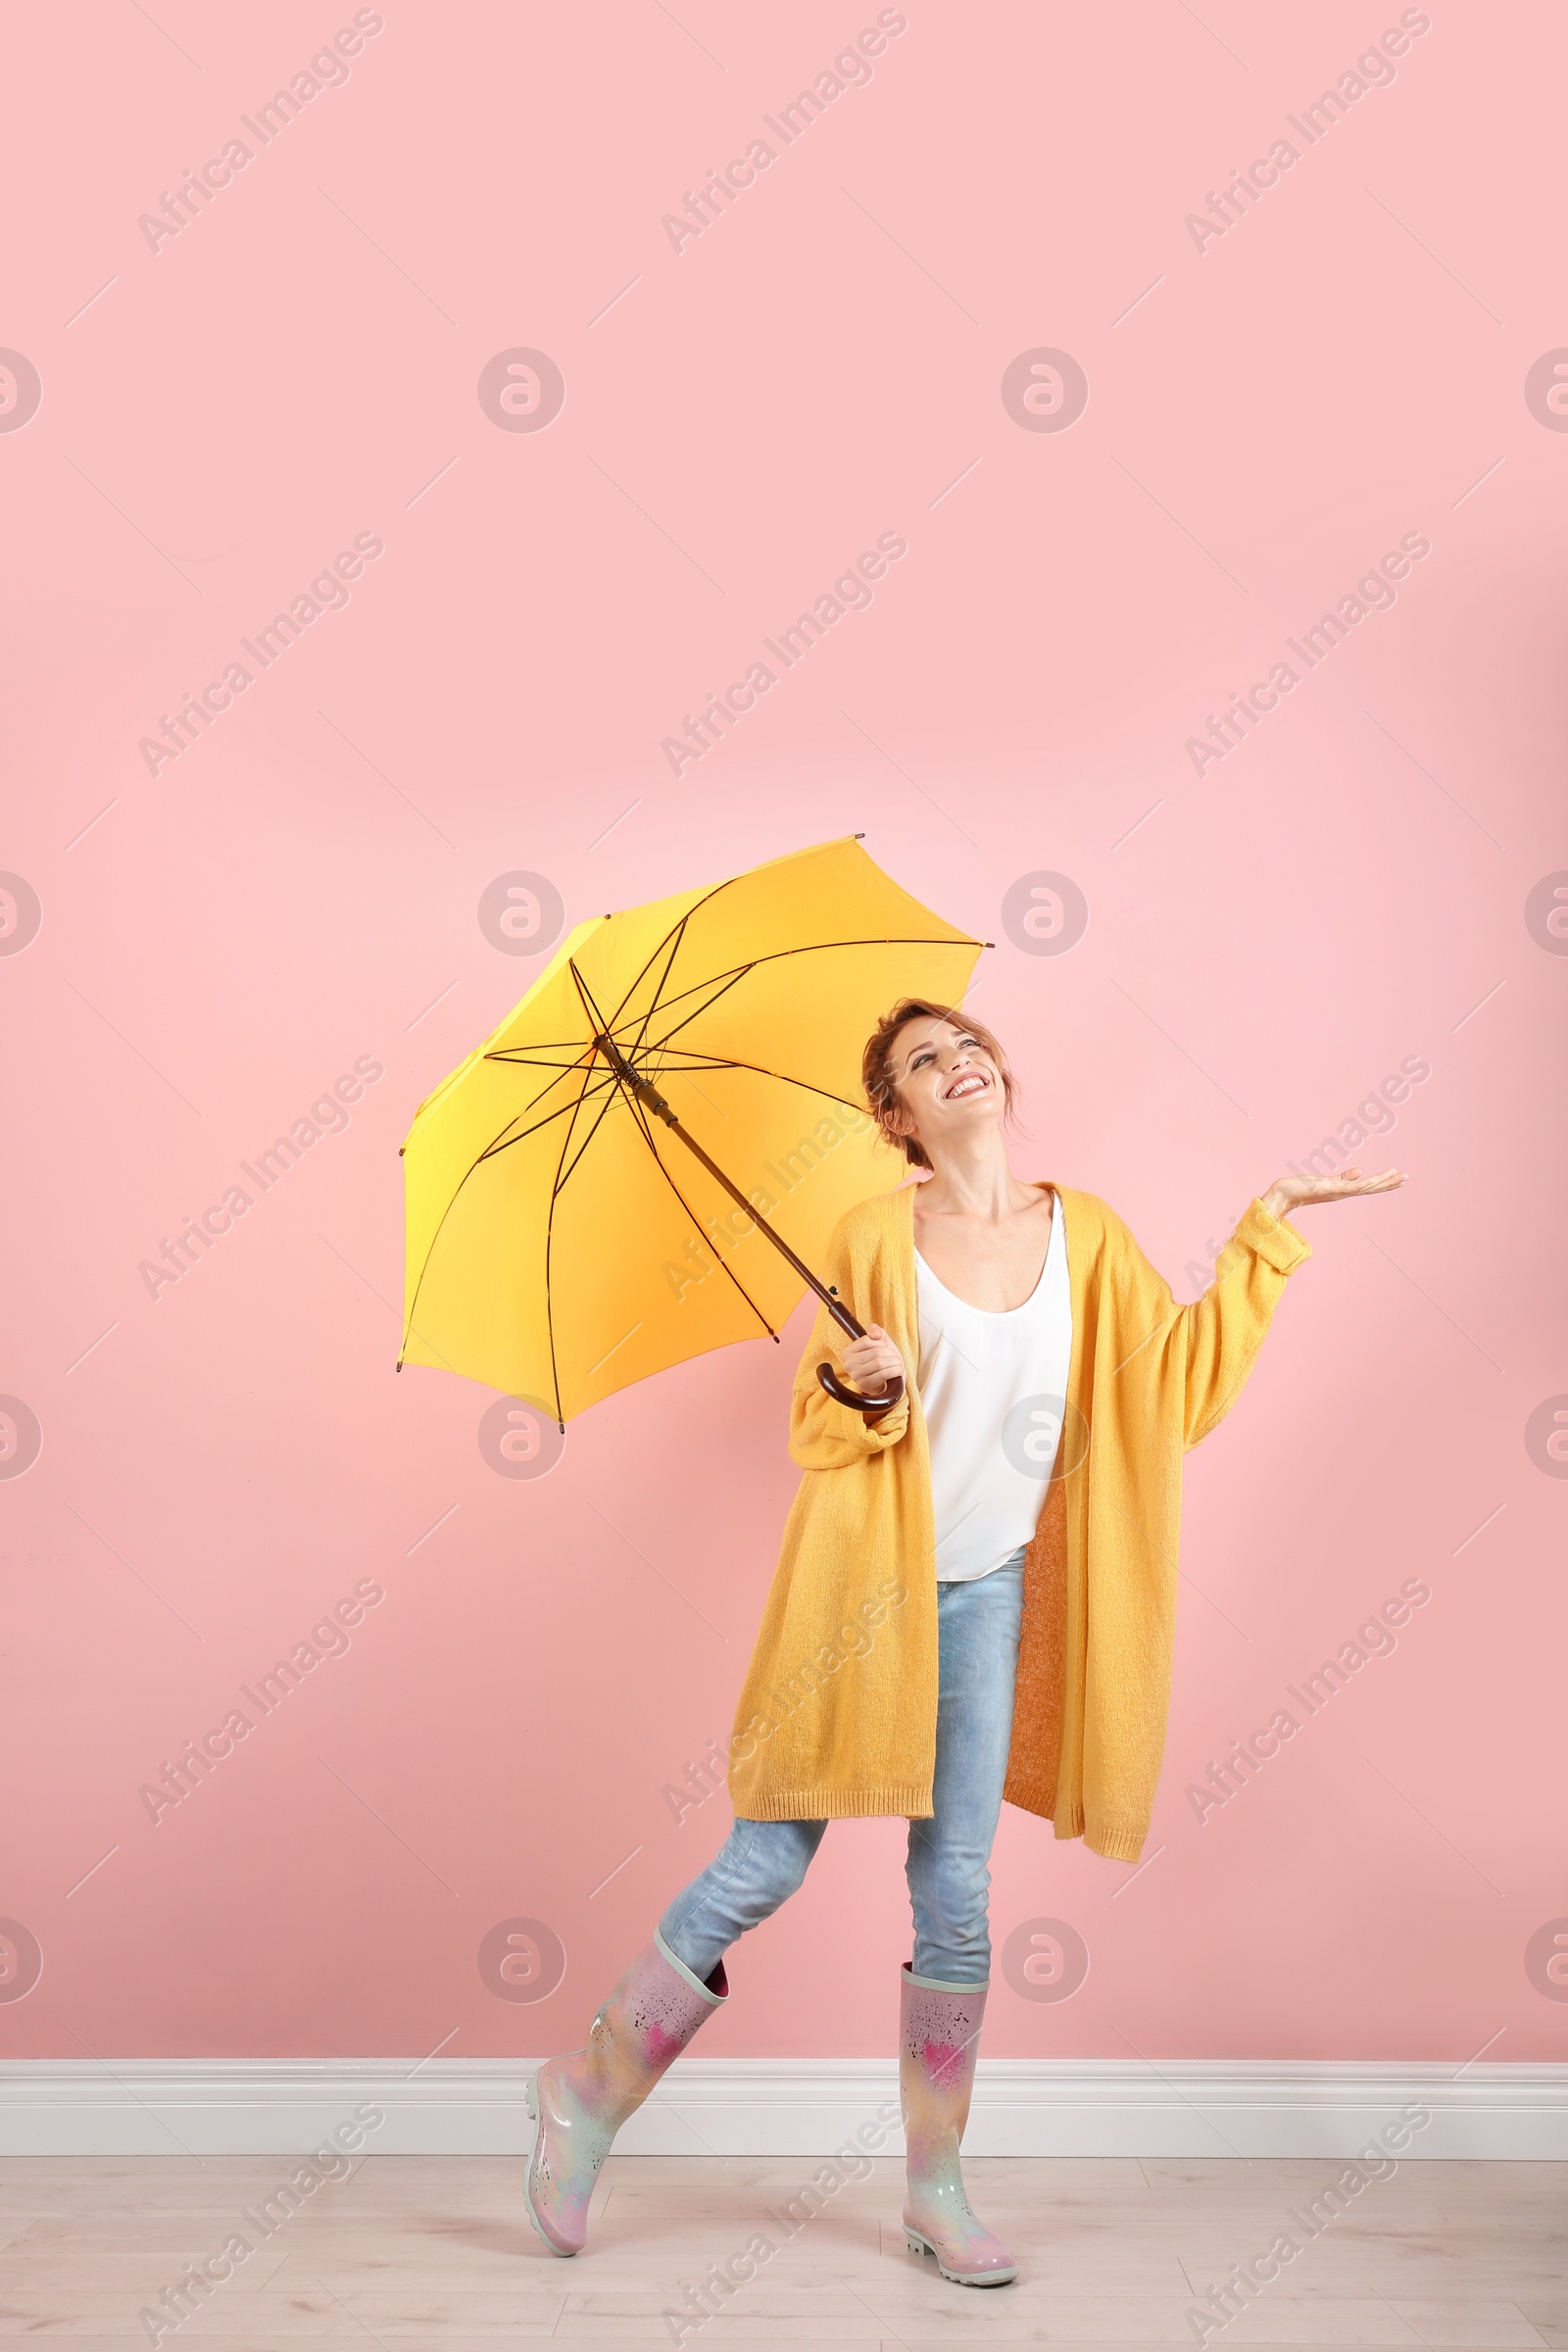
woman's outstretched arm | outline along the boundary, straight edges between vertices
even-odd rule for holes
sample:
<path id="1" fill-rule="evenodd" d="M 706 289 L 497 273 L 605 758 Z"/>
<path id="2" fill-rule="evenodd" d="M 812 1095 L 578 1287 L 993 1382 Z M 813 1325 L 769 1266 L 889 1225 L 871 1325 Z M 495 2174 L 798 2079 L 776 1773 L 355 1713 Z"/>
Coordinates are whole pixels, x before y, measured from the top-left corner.
<path id="1" fill-rule="evenodd" d="M 1161 1277 L 1154 1276 L 1168 1305 L 1162 1336 L 1164 1348 L 1180 1347 L 1184 1381 L 1184 1441 L 1189 1448 L 1202 1441 L 1224 1416 L 1245 1384 L 1290 1272 L 1310 1253 L 1299 1234 L 1283 1220 L 1297 1208 L 1397 1189 L 1406 1177 L 1393 1169 L 1369 1178 L 1351 1165 L 1335 1176 L 1280 1178 L 1250 1204 L 1216 1263 L 1213 1283 L 1195 1303 L 1178 1308 Z"/>

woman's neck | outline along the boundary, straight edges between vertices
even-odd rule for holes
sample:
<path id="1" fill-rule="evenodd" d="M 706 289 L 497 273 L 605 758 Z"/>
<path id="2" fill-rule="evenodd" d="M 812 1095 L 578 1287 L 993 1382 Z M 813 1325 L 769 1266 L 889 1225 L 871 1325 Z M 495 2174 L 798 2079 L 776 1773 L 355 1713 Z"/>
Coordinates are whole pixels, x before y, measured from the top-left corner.
<path id="1" fill-rule="evenodd" d="M 915 1207 L 922 1214 L 950 1214 L 999 1221 L 1029 1204 L 1035 1194 L 1013 1177 L 1000 1135 L 995 1128 L 974 1137 L 968 1150 L 945 1151 L 933 1163 L 933 1173 L 917 1190 Z"/>

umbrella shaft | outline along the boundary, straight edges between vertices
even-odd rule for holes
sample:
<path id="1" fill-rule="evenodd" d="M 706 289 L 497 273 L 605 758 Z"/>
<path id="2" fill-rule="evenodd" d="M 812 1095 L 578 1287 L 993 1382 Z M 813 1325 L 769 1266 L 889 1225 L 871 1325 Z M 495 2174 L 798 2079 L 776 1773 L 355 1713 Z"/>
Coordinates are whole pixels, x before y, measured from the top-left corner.
<path id="1" fill-rule="evenodd" d="M 654 1084 L 640 1076 L 609 1037 L 600 1035 L 594 1040 L 624 1086 L 674 1133 L 777 1250 L 824 1304 L 838 1327 L 851 1339 L 865 1337 L 864 1329 L 832 1289 L 816 1277 L 685 1128 Z"/>

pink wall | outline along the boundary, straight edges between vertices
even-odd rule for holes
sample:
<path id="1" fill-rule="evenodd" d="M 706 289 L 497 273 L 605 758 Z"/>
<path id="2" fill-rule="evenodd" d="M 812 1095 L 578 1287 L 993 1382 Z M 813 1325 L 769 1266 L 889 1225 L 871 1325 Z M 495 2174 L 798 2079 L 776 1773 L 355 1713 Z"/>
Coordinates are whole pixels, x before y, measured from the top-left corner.
<path id="1" fill-rule="evenodd" d="M 1563 2057 L 1568 2008 L 1542 1956 L 1568 1911 L 1560 1750 L 1565 1469 L 1526 1428 L 1568 1386 L 1561 1206 L 1563 943 L 1526 902 L 1567 864 L 1560 644 L 1568 420 L 1544 400 L 1559 345 L 1560 14 L 1446 5 L 1313 144 L 1287 122 L 1412 10 L 970 10 L 908 0 L 906 27 L 790 146 L 761 125 L 878 15 L 866 6 L 441 12 L 401 6 L 268 145 L 239 125 L 355 15 L 288 0 L 262 16 L 164 4 L 22 24 L 5 172 L 12 257 L 0 339 L 37 368 L 42 405 L 0 442 L 8 565 L 4 865 L 37 893 L 42 928 L 0 965 L 11 1139 L 2 1389 L 38 1418 L 42 1453 L 0 1489 L 9 1645 L 1 1913 L 38 1940 L 42 1980 L 0 2014 L 9 2053 L 526 2053 L 574 2041 L 616 1968 L 726 1826 L 721 1797 L 674 1821 L 662 1792 L 727 1725 L 789 1495 L 786 1355 L 757 1345 L 703 1360 L 589 1413 L 542 1481 L 498 1476 L 476 1442 L 490 1395 L 427 1370 L 397 1376 L 401 1139 L 416 1103 L 507 1010 L 539 965 L 492 946 L 475 909 L 498 875 L 548 876 L 571 921 L 854 829 L 902 883 L 998 944 L 975 1004 L 1014 1047 L 1033 1131 L 1017 1165 L 1106 1195 L 1177 1286 L 1245 1202 L 1413 1055 L 1430 1066 L 1370 1156 L 1413 1171 L 1396 1199 L 1306 1213 L 1311 1245 L 1248 1395 L 1189 1469 L 1182 1619 L 1166 1775 L 1139 1878 L 1009 1813 L 996 1858 L 997 1942 L 1046 1917 L 1083 1938 L 1089 1978 L 1059 2004 L 998 1984 L 993 2054 Z M 801 1899 L 743 1950 L 709 2053 L 883 2052 L 906 1927 L 896 1823 L 836 1828 Z M 674 776 L 660 744 L 884 530 L 909 554 L 721 743 Z M 1251 1784 L 1200 1822 L 1185 1790 L 1411 1578 L 1432 1596 Z M 153 1822 L 137 1792 L 367 1578 L 385 1597 L 193 1795 Z M 364 1056 L 378 1072 L 349 1115 L 156 1299 L 137 1269 Z M 362 533 L 383 552 L 175 760 L 137 748 Z M 1041 869 L 1073 877 L 1091 919 L 1067 955 L 1024 954 L 1003 925 L 1008 888 Z M 562 1939 L 567 1975 L 542 2004 L 504 2001 L 477 1959 L 491 1930 L 526 1917 Z M 550 355 L 566 398 L 545 431 L 501 430 L 475 392 L 487 364 L 519 347 Z M 1313 670 L 1284 649 L 1410 533 L 1431 549 Z M 1072 355 L 1090 399 L 1066 431 L 1025 429 L 999 387 L 1040 348 Z M 661 218 L 759 134 L 778 153 L 725 215 L 675 250 Z M 1186 740 L 1281 660 L 1301 679 L 1225 759 L 1195 762 Z M 237 133 L 252 160 L 155 251 L 137 219 Z M 1202 250 L 1185 217 L 1281 136 L 1299 159 Z M 24 417 L 29 378 L 10 362 L 0 428 Z"/>

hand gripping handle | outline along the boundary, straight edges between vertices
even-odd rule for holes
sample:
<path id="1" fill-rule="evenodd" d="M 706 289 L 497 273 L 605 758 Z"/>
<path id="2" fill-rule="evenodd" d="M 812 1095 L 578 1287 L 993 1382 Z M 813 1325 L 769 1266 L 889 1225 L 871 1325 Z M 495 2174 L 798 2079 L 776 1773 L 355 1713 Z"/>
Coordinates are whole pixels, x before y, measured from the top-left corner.
<path id="1" fill-rule="evenodd" d="M 824 1361 L 817 1366 L 817 1376 L 820 1386 L 835 1401 L 869 1418 L 879 1417 L 894 1408 L 904 1398 L 906 1384 L 902 1375 L 890 1379 L 885 1393 L 879 1397 L 861 1394 L 842 1381 L 829 1362 Z M 865 1329 L 846 1307 L 834 1298 L 826 1301 L 833 1319 L 850 1339 L 866 1337 Z"/>

